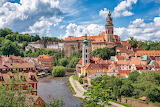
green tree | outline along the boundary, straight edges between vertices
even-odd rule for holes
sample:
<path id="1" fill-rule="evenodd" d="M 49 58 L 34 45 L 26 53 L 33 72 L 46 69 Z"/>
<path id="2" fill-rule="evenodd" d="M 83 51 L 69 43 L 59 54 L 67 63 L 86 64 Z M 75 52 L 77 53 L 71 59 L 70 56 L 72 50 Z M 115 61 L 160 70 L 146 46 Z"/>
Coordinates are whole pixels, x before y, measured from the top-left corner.
<path id="1" fill-rule="evenodd" d="M 152 88 L 148 88 L 146 92 L 146 95 L 149 100 L 153 102 L 157 102 L 155 101 L 160 102 L 160 88 L 156 87 L 150 87 Z"/>
<path id="2" fill-rule="evenodd" d="M 133 82 L 137 81 L 137 79 L 140 74 L 138 71 L 134 71 L 130 73 L 128 79 L 132 81 Z"/>
<path id="3" fill-rule="evenodd" d="M 74 51 L 70 54 L 69 59 L 71 59 L 75 57 L 77 58 L 81 58 L 82 56 L 82 51 L 78 50 L 79 51 Z"/>
<path id="4" fill-rule="evenodd" d="M 59 61 L 59 65 L 62 66 L 66 67 L 68 64 L 69 63 L 67 58 L 61 58 Z"/>
<path id="5" fill-rule="evenodd" d="M 131 84 L 130 82 L 125 82 L 122 86 L 120 90 L 122 96 L 131 97 L 133 94 L 134 88 Z"/>
<path id="6" fill-rule="evenodd" d="M 55 66 L 52 71 L 52 75 L 55 77 L 61 77 L 65 76 L 66 72 L 65 68 L 62 66 Z"/>
<path id="7" fill-rule="evenodd" d="M 22 49 L 25 50 L 25 47 L 29 44 L 27 43 L 29 42 L 26 41 L 22 42 Z"/>
<path id="8" fill-rule="evenodd" d="M 99 48 L 92 51 L 91 54 L 92 57 L 99 57 L 103 59 L 104 60 L 105 60 L 108 59 L 106 60 L 110 59 L 111 55 L 116 55 L 113 53 L 115 53 L 114 49 L 110 49 L 106 47 L 102 48 Z"/>
<path id="9" fill-rule="evenodd" d="M 74 68 L 75 68 L 77 63 L 78 63 L 79 59 L 80 58 L 74 57 L 70 60 L 70 61 L 67 67 Z"/>
<path id="10" fill-rule="evenodd" d="M 42 39 L 38 36 L 40 35 L 35 35 L 37 36 L 31 36 L 31 41 L 35 41 L 40 40 Z"/>
<path id="11" fill-rule="evenodd" d="M 8 34 L 12 34 L 12 30 L 11 30 L 7 28 L 3 29 L 0 29 L 0 37 L 4 37 L 8 35 Z"/>
<path id="12" fill-rule="evenodd" d="M 140 82 L 148 81 L 152 83 L 153 84 L 160 85 L 160 74 L 156 73 L 152 71 L 148 71 L 143 73 L 138 77 L 137 83 L 142 83 Z"/>
<path id="13" fill-rule="evenodd" d="M 128 40 L 131 45 L 133 48 L 137 48 L 138 46 L 137 40 L 133 37 L 129 37 L 131 38 Z"/>
<path id="14" fill-rule="evenodd" d="M 13 55 L 13 54 L 17 56 L 21 56 L 21 54 L 19 48 L 16 46 L 18 46 L 17 43 L 12 42 L 9 40 L 5 40 L 2 44 L 1 50 L 3 55 Z"/>

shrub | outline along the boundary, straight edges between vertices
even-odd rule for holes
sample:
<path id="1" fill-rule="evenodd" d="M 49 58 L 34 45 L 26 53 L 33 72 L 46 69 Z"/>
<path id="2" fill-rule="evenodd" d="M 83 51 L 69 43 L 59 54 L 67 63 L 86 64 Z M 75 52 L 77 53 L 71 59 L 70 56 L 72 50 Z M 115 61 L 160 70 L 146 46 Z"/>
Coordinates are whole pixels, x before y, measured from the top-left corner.
<path id="1" fill-rule="evenodd" d="M 62 66 L 58 66 L 54 67 L 54 69 L 52 71 L 52 75 L 55 77 L 61 77 L 65 76 L 66 72 L 65 68 Z"/>

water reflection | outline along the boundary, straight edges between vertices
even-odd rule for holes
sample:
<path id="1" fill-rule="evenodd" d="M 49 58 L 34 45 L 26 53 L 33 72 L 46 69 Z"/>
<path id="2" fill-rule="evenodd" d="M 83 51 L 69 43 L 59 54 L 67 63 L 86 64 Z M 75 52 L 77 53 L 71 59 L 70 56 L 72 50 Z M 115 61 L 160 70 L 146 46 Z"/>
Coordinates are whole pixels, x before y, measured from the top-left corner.
<path id="1" fill-rule="evenodd" d="M 46 102 L 50 102 L 54 99 L 52 98 L 64 98 L 65 107 L 76 107 L 77 104 L 82 103 L 82 102 L 77 99 L 77 98 L 73 96 L 73 94 L 70 90 L 67 84 L 68 84 L 68 77 L 65 77 L 53 78 L 50 76 L 39 80 L 38 85 L 38 95 Z"/>

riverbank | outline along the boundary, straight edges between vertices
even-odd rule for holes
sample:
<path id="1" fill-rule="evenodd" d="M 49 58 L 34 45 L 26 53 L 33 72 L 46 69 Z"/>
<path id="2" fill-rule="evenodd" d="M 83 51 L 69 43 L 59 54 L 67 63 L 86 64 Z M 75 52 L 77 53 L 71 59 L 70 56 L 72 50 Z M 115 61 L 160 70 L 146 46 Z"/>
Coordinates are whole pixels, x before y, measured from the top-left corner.
<path id="1" fill-rule="evenodd" d="M 76 94 L 73 95 L 76 96 L 76 97 L 84 99 L 85 98 L 84 93 L 88 90 L 85 90 L 81 84 L 76 80 L 73 79 L 73 76 L 70 76 L 69 79 L 69 81 L 73 88 L 76 93 Z M 109 103 L 115 107 L 126 107 L 124 106 L 119 104 L 112 101 L 109 101 Z M 106 107 L 107 107 L 107 106 L 106 105 Z"/>

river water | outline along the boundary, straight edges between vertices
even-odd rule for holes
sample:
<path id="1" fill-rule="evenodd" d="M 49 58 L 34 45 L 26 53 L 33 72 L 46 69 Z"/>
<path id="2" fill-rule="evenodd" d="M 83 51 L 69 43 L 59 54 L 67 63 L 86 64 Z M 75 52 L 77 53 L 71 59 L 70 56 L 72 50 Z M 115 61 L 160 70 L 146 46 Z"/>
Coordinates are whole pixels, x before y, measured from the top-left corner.
<path id="1" fill-rule="evenodd" d="M 74 97 L 72 92 L 70 90 L 68 86 L 68 81 L 69 81 L 68 79 L 69 75 L 65 77 L 60 77 L 54 78 L 51 76 L 46 77 L 39 80 L 38 85 L 38 96 L 40 96 L 45 102 L 49 102 L 53 101 L 53 98 L 59 98 L 60 100 L 62 97 L 65 104 L 65 107 L 76 107 L 77 105 L 78 104 L 83 102 L 81 101 L 75 97 Z"/>

